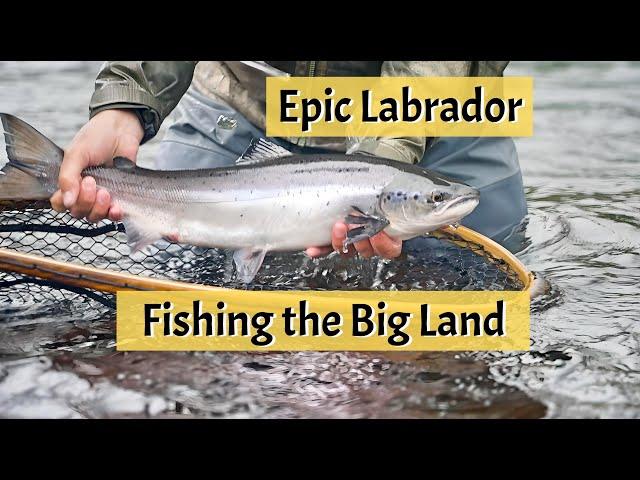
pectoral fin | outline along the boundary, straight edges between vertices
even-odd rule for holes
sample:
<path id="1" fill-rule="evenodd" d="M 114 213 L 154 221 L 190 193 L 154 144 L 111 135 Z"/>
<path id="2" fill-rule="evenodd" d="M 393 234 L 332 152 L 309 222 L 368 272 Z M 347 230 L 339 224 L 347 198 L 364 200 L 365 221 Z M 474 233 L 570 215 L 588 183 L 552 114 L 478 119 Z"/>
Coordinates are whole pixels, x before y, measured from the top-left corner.
<path id="1" fill-rule="evenodd" d="M 250 283 L 254 278 L 261 266 L 268 250 L 246 248 L 235 251 L 233 257 L 238 277 L 245 283 Z"/>
<path id="2" fill-rule="evenodd" d="M 357 207 L 353 206 L 355 213 L 348 215 L 344 220 L 349 224 L 354 224 L 359 226 L 348 231 L 347 236 L 343 243 L 343 248 L 346 249 L 349 245 L 369 238 L 377 234 L 389 225 L 389 221 L 385 218 L 367 214 Z"/>

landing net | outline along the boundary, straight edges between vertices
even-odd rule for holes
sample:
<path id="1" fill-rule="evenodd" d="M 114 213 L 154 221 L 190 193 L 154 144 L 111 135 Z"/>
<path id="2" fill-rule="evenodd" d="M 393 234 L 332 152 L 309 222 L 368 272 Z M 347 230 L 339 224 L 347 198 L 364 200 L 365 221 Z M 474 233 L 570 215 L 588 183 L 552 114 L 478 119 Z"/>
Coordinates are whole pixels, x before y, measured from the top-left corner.
<path id="1" fill-rule="evenodd" d="M 92 224 L 52 210 L 42 203 L 8 203 L 0 204 L 0 314 L 8 314 L 13 309 L 37 305 L 39 311 L 47 305 L 71 307 L 79 301 L 87 302 L 113 309 L 117 290 L 162 290 L 216 288 L 283 290 L 528 290 L 531 284 L 532 276 L 515 257 L 499 245 L 464 227 L 452 227 L 406 242 L 401 257 L 395 260 L 344 258 L 336 254 L 320 259 L 310 259 L 302 253 L 288 254 L 268 254 L 260 271 L 252 283 L 247 286 L 236 279 L 232 259 L 232 252 L 177 244 L 160 241 L 130 256 L 123 224 L 108 221 Z"/>

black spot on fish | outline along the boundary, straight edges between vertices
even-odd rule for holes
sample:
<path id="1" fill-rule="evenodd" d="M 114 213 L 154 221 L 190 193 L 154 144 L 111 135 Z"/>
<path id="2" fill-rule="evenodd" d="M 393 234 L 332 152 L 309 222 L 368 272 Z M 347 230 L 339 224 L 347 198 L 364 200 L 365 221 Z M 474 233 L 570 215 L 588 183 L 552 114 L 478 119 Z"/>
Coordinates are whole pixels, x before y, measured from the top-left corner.
<path id="1" fill-rule="evenodd" d="M 242 214 L 240 214 L 240 218 L 243 218 L 244 215 Z"/>
<path id="2" fill-rule="evenodd" d="M 386 198 L 388 202 L 390 199 L 391 201 L 391 196 L 389 193 Z"/>
<path id="3" fill-rule="evenodd" d="M 402 192 L 400 191 L 399 190 L 396 194 L 398 197 L 402 196 Z"/>
<path id="4" fill-rule="evenodd" d="M 419 194 L 414 194 L 413 198 L 414 200 L 418 200 L 419 196 Z"/>
<path id="5" fill-rule="evenodd" d="M 407 195 L 405 194 L 403 198 L 406 202 L 407 199 Z"/>
<path id="6" fill-rule="evenodd" d="M 329 206 L 330 202 L 328 201 L 327 200 L 326 206 Z"/>

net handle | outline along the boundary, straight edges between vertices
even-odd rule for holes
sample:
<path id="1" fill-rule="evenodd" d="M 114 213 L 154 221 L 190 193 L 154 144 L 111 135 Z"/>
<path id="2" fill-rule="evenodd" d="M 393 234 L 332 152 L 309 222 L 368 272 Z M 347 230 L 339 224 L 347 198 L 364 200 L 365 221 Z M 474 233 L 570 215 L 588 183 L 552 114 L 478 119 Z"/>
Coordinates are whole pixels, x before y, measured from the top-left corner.
<path id="1" fill-rule="evenodd" d="M 68 263 L 2 248 L 0 248 L 0 269 L 33 277 L 40 278 L 82 288 L 88 288 L 100 291 L 114 293 L 123 290 L 222 290 L 218 287 L 138 276 L 126 273 Z"/>
<path id="2" fill-rule="evenodd" d="M 58 282 L 77 287 L 94 289 L 99 291 L 115 293 L 120 290 L 229 290 L 225 288 L 192 283 L 143 277 L 126 273 L 62 262 L 31 254 L 22 253 L 0 247 L 0 269 L 29 276 Z M 533 275 L 513 254 L 497 243 L 482 235 L 464 226 L 446 227 L 441 230 L 451 236 L 457 236 L 463 240 L 481 245 L 490 254 L 506 263 L 515 271 L 523 285 L 523 291 L 530 291 L 534 279 Z"/>

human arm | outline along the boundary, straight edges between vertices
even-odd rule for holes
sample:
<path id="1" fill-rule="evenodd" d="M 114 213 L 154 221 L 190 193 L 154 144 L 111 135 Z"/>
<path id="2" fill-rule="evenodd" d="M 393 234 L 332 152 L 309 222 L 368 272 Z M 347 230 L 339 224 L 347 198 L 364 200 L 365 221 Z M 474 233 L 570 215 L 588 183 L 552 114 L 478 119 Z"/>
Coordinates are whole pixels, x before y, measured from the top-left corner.
<path id="1" fill-rule="evenodd" d="M 82 179 L 80 174 L 86 167 L 109 164 L 115 156 L 124 156 L 135 162 L 139 145 L 154 137 L 162 122 L 175 107 L 190 85 L 196 62 L 171 62 L 127 61 L 123 62 L 106 62 L 98 74 L 90 104 L 90 119 L 75 136 L 65 153 L 58 180 L 59 189 L 51 198 L 52 207 L 59 211 L 69 210 L 76 217 L 97 221 L 108 216 L 114 220 L 120 219 L 121 213 L 117 205 L 113 205 L 108 191 L 96 188 L 95 181 L 89 177 Z"/>

